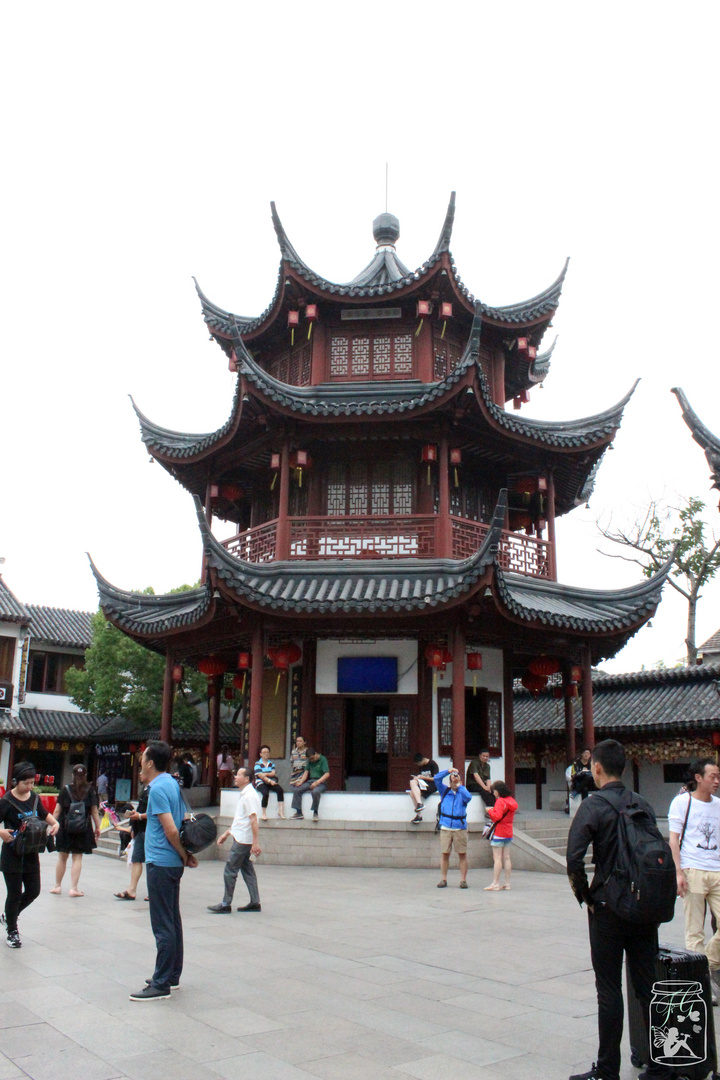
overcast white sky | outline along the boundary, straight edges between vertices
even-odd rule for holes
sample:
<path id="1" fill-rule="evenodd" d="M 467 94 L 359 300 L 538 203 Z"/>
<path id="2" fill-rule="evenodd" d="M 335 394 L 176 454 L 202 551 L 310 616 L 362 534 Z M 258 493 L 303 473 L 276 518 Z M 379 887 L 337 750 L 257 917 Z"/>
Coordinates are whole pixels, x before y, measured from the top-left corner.
<path id="1" fill-rule="evenodd" d="M 560 580 L 605 588 L 632 584 L 641 570 L 597 555 L 596 517 L 632 518 L 649 496 L 680 492 L 707 498 L 711 523 L 720 524 L 703 452 L 691 439 L 670 388 L 680 384 L 704 422 L 720 434 L 718 347 L 717 45 L 720 16 L 717 4 L 621 3 L 396 3 L 331 4 L 145 3 L 5 5 L 0 36 L 0 87 L 5 101 L 0 335 L 3 468 L 0 537 L 3 579 L 23 601 L 94 610 L 97 598 L 85 551 L 117 586 L 163 591 L 199 576 L 200 546 L 190 497 L 144 452 L 128 393 L 151 419 L 169 428 L 210 432 L 228 418 L 233 384 L 223 353 L 208 338 L 190 275 L 215 302 L 243 315 L 258 314 L 274 293 L 279 256 L 268 207 L 273 198 L 296 250 L 319 273 L 338 281 L 351 279 L 373 255 L 372 219 L 385 208 L 385 161 L 390 161 L 389 210 L 400 218 L 399 256 L 414 268 L 432 253 L 452 188 L 459 199 L 452 248 L 459 273 L 476 296 L 494 305 L 523 300 L 549 285 L 572 256 L 561 305 L 544 345 L 560 334 L 549 379 L 533 396 L 526 415 L 562 420 L 589 415 L 615 404 L 641 376 L 612 453 L 606 455 L 590 510 L 577 510 L 559 526 Z M 668 587 L 659 615 L 607 668 L 630 670 L 683 656 L 684 608 Z M 698 621 L 699 643 L 720 626 L 720 581 L 707 588 Z"/>

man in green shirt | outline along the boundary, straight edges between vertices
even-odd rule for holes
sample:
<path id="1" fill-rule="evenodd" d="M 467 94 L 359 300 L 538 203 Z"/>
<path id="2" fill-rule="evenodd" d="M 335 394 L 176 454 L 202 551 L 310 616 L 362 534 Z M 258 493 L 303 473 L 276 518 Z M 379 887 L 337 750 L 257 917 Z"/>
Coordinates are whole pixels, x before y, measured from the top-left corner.
<path id="1" fill-rule="evenodd" d="M 327 759 L 313 748 L 308 748 L 307 752 L 308 758 L 307 763 L 308 779 L 302 784 L 295 788 L 292 800 L 293 815 L 290 820 L 302 820 L 304 816 L 302 812 L 302 796 L 305 791 L 312 793 L 312 801 L 313 821 L 317 821 L 320 798 L 323 792 L 327 790 L 327 785 L 330 775 Z"/>
<path id="2" fill-rule="evenodd" d="M 479 793 L 485 806 L 494 806 L 495 798 L 491 790 L 490 782 L 491 778 L 490 757 L 489 751 L 481 750 L 477 757 L 470 761 L 467 771 L 466 787 L 469 791 Z"/>

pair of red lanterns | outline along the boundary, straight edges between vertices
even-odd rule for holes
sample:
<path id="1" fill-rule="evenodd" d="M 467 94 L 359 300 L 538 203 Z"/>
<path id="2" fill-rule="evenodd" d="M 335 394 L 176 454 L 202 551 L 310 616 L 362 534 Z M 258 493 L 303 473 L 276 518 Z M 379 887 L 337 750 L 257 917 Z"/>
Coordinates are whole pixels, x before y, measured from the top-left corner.
<path id="1" fill-rule="evenodd" d="M 313 324 L 318 318 L 318 305 L 308 303 L 305 307 L 305 317 L 308 323 L 308 327 L 307 340 L 311 338 Z M 300 323 L 300 314 L 299 310 L 288 310 L 287 326 L 291 329 L 291 347 L 294 343 L 295 329 L 299 327 Z"/>
<path id="2" fill-rule="evenodd" d="M 427 465 L 427 484 L 430 485 L 431 481 L 431 474 L 430 465 L 438 462 L 438 448 L 436 444 L 424 444 L 421 450 L 421 462 Z M 455 487 L 459 487 L 458 467 L 462 462 L 462 451 L 458 446 L 449 450 L 449 463 L 454 467 L 454 475 Z"/>
<path id="3" fill-rule="evenodd" d="M 420 320 L 414 336 L 418 336 L 424 324 L 424 319 L 432 314 L 432 302 L 427 300 L 417 300 L 416 314 Z M 443 320 L 443 328 L 440 336 L 444 339 L 447 322 L 453 316 L 452 303 L 446 302 L 441 302 L 439 306 L 438 314 Z"/>
<path id="4" fill-rule="evenodd" d="M 433 669 L 433 689 L 435 689 L 438 670 L 445 672 L 447 663 L 453 663 L 453 653 L 443 645 L 428 645 L 425 649 L 425 658 L 429 667 Z M 467 652 L 466 657 L 467 668 L 473 672 L 473 693 L 476 694 L 476 687 L 477 671 L 482 670 L 482 652 Z"/>
<path id="5" fill-rule="evenodd" d="M 302 488 L 303 469 L 309 469 L 312 465 L 312 459 L 308 452 L 304 450 L 298 450 L 291 452 L 289 458 L 289 467 L 294 470 L 298 486 Z M 281 453 L 271 453 L 270 469 L 274 473 L 270 488 L 271 492 L 274 489 L 281 466 Z"/>
<path id="6" fill-rule="evenodd" d="M 300 660 L 302 655 L 300 647 L 294 641 L 281 645 L 268 648 L 267 654 L 278 674 L 275 693 L 277 694 L 279 687 L 281 673 Z M 200 672 L 209 679 L 222 675 L 227 671 L 228 667 L 224 660 L 216 656 L 208 656 L 199 660 L 196 666 Z M 253 661 L 252 652 L 239 652 L 237 666 L 242 675 L 236 673 L 233 677 L 233 687 L 241 692 L 245 690 L 247 671 L 252 668 Z M 177 682 L 181 682 L 183 675 L 182 665 L 177 665 L 173 670 L 173 679 Z M 227 687 L 226 695 L 232 697 L 232 691 Z M 177 672 L 180 678 L 175 678 Z"/>

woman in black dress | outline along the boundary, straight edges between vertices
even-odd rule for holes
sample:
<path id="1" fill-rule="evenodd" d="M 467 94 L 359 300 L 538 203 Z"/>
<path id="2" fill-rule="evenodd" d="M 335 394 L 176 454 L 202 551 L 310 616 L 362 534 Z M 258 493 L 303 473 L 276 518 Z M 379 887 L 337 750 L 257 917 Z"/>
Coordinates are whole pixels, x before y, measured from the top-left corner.
<path id="1" fill-rule="evenodd" d="M 35 900 L 40 892 L 40 866 L 38 853 L 18 855 L 13 844 L 15 831 L 19 829 L 24 817 L 34 814 L 50 826 L 50 835 L 56 835 L 59 826 L 54 816 L 48 813 L 37 795 L 32 792 L 36 773 L 35 766 L 29 762 L 20 762 L 13 769 L 12 789 L 0 801 L 0 821 L 5 827 L 0 829 L 0 837 L 3 842 L 0 854 L 0 866 L 6 883 L 7 895 L 4 913 L 0 919 L 6 926 L 8 948 L 21 948 L 18 925 L 18 915 Z"/>
<path id="2" fill-rule="evenodd" d="M 56 841 L 58 860 L 56 867 L 56 885 L 49 892 L 59 895 L 62 891 L 62 881 L 67 867 L 68 855 L 72 854 L 70 898 L 84 896 L 78 887 L 83 854 L 91 854 L 100 835 L 100 820 L 98 810 L 98 798 L 94 789 L 87 779 L 87 771 L 84 765 L 78 764 L 73 767 L 73 783 L 64 787 L 59 794 L 56 812 L 60 826 Z M 78 815 L 74 809 L 69 822 L 68 815 L 73 805 L 78 803 L 84 805 L 84 822 L 82 828 L 77 832 L 72 819 Z"/>

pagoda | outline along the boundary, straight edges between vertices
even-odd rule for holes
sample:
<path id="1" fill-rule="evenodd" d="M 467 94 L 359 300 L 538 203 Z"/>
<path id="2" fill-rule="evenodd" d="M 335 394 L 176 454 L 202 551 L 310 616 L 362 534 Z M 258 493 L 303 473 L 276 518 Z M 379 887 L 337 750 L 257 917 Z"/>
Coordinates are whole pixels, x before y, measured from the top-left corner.
<path id="1" fill-rule="evenodd" d="M 616 653 L 655 612 L 668 568 L 630 588 L 608 591 L 559 584 L 555 540 L 555 520 L 588 500 L 601 459 L 614 438 L 632 391 L 608 411 L 570 422 L 547 422 L 522 416 L 530 391 L 548 377 L 552 350 L 540 346 L 557 308 L 567 267 L 550 287 L 525 302 L 495 308 L 475 299 L 460 278 L 450 251 L 455 204 L 453 192 L 437 244 L 427 261 L 411 272 L 398 257 L 399 219 L 385 212 L 374 220 L 375 253 L 356 279 L 341 285 L 321 277 L 299 257 L 271 203 L 281 260 L 275 295 L 262 315 L 244 318 L 216 306 L 196 285 L 206 325 L 237 378 L 228 420 L 215 432 L 197 435 L 160 428 L 136 409 L 146 450 L 193 497 L 202 546 L 202 585 L 189 593 L 155 596 L 122 591 L 95 571 L 103 612 L 122 632 L 167 657 L 162 734 L 171 738 L 173 697 L 180 664 L 205 671 L 212 689 L 210 763 L 214 767 L 221 693 L 231 680 L 242 698 L 249 761 L 267 741 L 275 758 L 288 756 L 290 740 L 299 731 L 327 757 L 336 790 L 405 791 L 415 751 L 461 763 L 484 746 L 498 760 L 494 768 L 514 787 L 513 681 L 520 677 L 538 693 L 552 690 L 564 703 L 569 754 L 574 752 L 573 697 L 583 695 L 583 740 L 593 743 L 591 665 Z M 230 524 L 234 535 L 220 542 L 212 530 L 217 519 Z"/>

